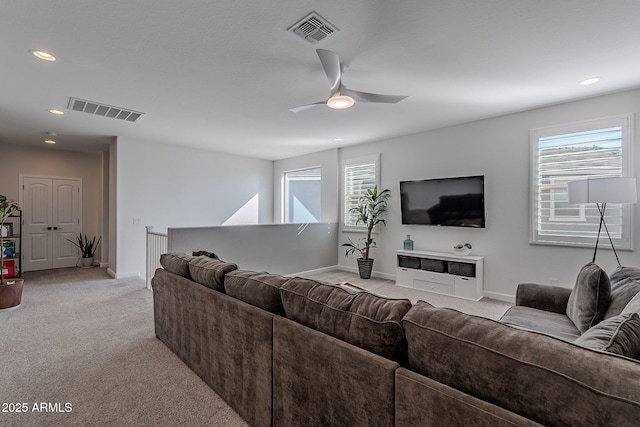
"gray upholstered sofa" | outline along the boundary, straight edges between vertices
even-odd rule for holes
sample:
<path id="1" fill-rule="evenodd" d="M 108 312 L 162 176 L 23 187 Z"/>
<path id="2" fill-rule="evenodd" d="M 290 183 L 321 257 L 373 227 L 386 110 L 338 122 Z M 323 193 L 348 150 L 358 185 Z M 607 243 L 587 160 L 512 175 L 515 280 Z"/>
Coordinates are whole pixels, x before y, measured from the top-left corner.
<path id="1" fill-rule="evenodd" d="M 640 417 L 640 361 L 614 353 L 634 350 L 633 328 L 639 318 L 632 310 L 640 309 L 640 297 L 633 299 L 640 289 L 639 269 L 621 269 L 612 275 L 607 307 L 605 323 L 622 315 L 625 321 L 617 323 L 608 341 L 603 331 L 591 334 L 599 338 L 581 344 L 574 342 L 596 330 L 597 324 L 573 338 L 552 333 L 565 319 L 570 300 L 576 307 L 587 299 L 571 297 L 572 290 L 534 285 L 520 285 L 516 305 L 499 322 L 420 302 L 414 305 L 407 300 L 395 300 L 352 290 L 349 286 L 321 284 L 312 280 L 239 270 L 237 266 L 206 255 L 164 254 L 153 279 L 156 335 L 251 425 L 259 426 L 438 426 L 635 425 Z M 543 332 L 534 330 L 544 324 Z"/>

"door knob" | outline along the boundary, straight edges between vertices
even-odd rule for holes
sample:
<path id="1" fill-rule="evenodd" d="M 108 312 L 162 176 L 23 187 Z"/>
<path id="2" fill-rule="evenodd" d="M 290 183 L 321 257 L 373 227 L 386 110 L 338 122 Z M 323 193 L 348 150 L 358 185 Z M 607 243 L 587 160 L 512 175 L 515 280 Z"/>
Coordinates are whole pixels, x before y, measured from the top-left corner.
<path id="1" fill-rule="evenodd" d="M 50 226 L 46 228 L 48 229 L 46 230 L 52 230 L 52 227 Z"/>

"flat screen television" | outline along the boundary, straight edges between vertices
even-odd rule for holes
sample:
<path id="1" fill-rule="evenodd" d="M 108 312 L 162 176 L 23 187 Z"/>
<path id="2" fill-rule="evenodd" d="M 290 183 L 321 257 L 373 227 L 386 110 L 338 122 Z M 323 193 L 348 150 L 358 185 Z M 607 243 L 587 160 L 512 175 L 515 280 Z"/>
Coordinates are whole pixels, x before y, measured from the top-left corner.
<path id="1" fill-rule="evenodd" d="M 402 224 L 485 228 L 484 180 L 484 176 L 462 177 L 408 181 L 400 181 Z"/>

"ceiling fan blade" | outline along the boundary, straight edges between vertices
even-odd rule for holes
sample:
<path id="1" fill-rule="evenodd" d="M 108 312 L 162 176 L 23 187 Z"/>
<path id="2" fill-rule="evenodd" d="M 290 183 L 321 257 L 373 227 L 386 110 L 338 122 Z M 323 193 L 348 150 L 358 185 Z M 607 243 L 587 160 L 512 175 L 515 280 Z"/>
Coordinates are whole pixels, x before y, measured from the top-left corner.
<path id="1" fill-rule="evenodd" d="M 305 105 L 292 108 L 288 109 L 292 112 L 296 113 L 307 109 L 318 105 L 326 105 L 327 101 L 322 101 L 311 104 Z"/>
<path id="2" fill-rule="evenodd" d="M 339 57 L 337 53 L 324 49 L 317 49 L 316 51 L 321 62 L 326 75 L 329 82 L 332 90 L 336 88 L 340 83 L 342 73 L 341 68 Z"/>
<path id="3" fill-rule="evenodd" d="M 359 102 L 366 102 L 389 103 L 397 103 L 409 96 L 385 95 L 352 90 L 342 86 L 340 90 L 341 95 L 347 95 L 351 97 L 355 100 Z"/>

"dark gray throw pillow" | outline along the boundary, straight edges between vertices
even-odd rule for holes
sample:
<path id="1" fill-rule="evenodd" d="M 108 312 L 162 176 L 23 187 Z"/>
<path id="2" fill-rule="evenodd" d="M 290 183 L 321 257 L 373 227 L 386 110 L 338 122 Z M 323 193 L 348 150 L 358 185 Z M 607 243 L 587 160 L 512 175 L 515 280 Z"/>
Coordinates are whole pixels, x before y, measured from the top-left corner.
<path id="1" fill-rule="evenodd" d="M 640 358 L 640 316 L 636 313 L 623 314 L 606 319 L 590 329 L 576 340 L 575 344 L 592 349 L 605 351 L 636 359 Z"/>
<path id="2" fill-rule="evenodd" d="M 611 284 L 611 300 L 609 306 L 605 315 L 605 319 L 611 317 L 628 312 L 627 308 L 629 304 L 640 292 L 640 269 L 631 267 L 617 267 L 609 276 Z M 640 307 L 636 311 L 640 311 Z"/>
<path id="3" fill-rule="evenodd" d="M 622 314 L 636 313 L 640 314 L 640 292 L 638 293 L 637 293 L 635 297 L 631 299 L 627 305 L 624 308 L 621 313 Z"/>
<path id="4" fill-rule="evenodd" d="M 598 323 L 603 319 L 609 305 L 611 289 L 609 279 L 607 275 L 600 267 L 593 263 L 587 263 L 580 271 L 577 278 L 576 283 L 569 297 L 567 308 L 567 315 L 582 334 L 590 328 Z"/>
<path id="5" fill-rule="evenodd" d="M 193 251 L 192 254 L 194 256 L 205 256 L 216 259 L 219 259 L 219 257 L 214 253 L 202 250 L 198 251 Z"/>

